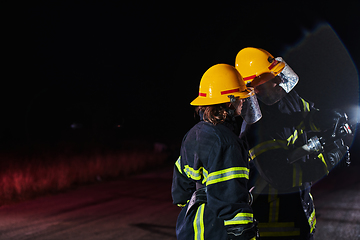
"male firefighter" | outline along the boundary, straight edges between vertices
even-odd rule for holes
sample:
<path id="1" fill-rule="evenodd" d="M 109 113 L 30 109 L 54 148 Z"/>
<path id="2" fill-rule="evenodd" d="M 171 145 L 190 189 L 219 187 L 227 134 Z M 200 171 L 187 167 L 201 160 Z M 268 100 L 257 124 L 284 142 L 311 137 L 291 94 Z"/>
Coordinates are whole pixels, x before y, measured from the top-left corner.
<path id="1" fill-rule="evenodd" d="M 308 142 L 308 133 L 324 131 L 330 128 L 345 115 L 338 112 L 330 112 L 326 116 L 320 111 L 314 108 L 314 104 L 303 99 L 293 89 L 299 79 L 295 72 L 289 67 L 281 57 L 275 58 L 268 52 L 262 49 L 248 47 L 239 51 L 236 57 L 235 66 L 242 76 L 247 86 L 254 87 L 259 103 L 262 114 L 262 119 L 253 125 L 243 124 L 241 138 L 245 134 L 250 150 L 250 162 L 256 166 L 250 180 L 254 186 L 254 202 L 252 206 L 254 217 L 258 222 L 260 239 L 313 239 L 316 223 L 315 210 L 312 197 L 310 192 L 311 182 L 319 179 L 327 174 L 341 159 L 348 151 L 348 147 L 340 140 L 330 146 L 330 150 L 326 152 L 321 151 L 322 147 L 319 141 L 315 136 Z"/>
<path id="2" fill-rule="evenodd" d="M 198 110 L 200 121 L 187 132 L 183 139 L 180 152 L 180 156 L 176 162 L 174 168 L 172 190 L 173 203 L 182 207 L 176 226 L 177 240 L 225 240 L 229 239 L 238 240 L 244 240 L 255 239 L 257 230 L 252 210 L 249 204 L 248 180 L 249 176 L 248 155 L 248 150 L 243 141 L 233 132 L 236 116 L 241 115 L 249 124 L 257 121 L 261 116 L 256 97 L 252 89 L 247 88 L 241 76 L 235 68 L 227 64 L 217 64 L 208 69 L 201 78 L 198 97 L 190 103 Z"/>

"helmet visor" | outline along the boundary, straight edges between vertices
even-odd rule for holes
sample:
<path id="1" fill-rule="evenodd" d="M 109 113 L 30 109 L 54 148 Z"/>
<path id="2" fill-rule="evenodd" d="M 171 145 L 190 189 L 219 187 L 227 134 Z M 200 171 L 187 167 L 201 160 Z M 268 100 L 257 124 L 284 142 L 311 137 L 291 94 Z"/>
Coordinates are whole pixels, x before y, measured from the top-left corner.
<path id="1" fill-rule="evenodd" d="M 267 105 L 272 105 L 279 101 L 280 100 L 287 94 L 285 90 L 279 85 L 282 81 L 282 79 L 277 75 L 269 81 L 268 81 L 263 84 L 257 86 L 256 89 L 256 95 L 258 99 L 262 102 Z"/>
<path id="2" fill-rule="evenodd" d="M 253 90 L 254 89 L 252 89 L 250 97 L 244 99 L 243 105 L 241 111 L 241 116 L 247 124 L 252 124 L 256 122 L 261 119 L 262 116 L 260 108 L 258 104 L 257 98 Z"/>
<path id="3" fill-rule="evenodd" d="M 282 80 L 280 84 L 278 85 L 281 87 L 288 93 L 293 89 L 298 82 L 299 78 L 298 76 L 289 66 L 281 57 L 277 57 L 276 60 L 281 62 L 285 63 L 285 67 L 283 69 L 277 76 L 279 76 L 281 79 Z"/>

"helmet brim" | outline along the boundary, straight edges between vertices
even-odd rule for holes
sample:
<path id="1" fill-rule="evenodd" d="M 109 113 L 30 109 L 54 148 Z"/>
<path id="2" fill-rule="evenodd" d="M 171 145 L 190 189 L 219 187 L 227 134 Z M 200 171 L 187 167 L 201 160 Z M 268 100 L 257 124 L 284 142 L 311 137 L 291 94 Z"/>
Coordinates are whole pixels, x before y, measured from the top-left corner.
<path id="1" fill-rule="evenodd" d="M 246 91 L 233 93 L 221 96 L 222 97 L 212 98 L 200 96 L 199 96 L 193 100 L 190 104 L 190 105 L 197 106 L 202 106 L 213 105 L 230 102 L 230 98 L 227 96 L 233 95 L 234 97 L 238 97 L 241 99 L 247 98 L 251 96 L 251 91 L 247 90 Z"/>
<path id="2" fill-rule="evenodd" d="M 265 71 L 260 74 L 249 83 L 249 86 L 254 87 L 256 87 L 265 83 L 269 81 L 279 74 L 284 69 L 286 65 L 285 62 L 281 61 L 278 61 L 278 65 L 277 63 L 270 71 Z"/>
<path id="3" fill-rule="evenodd" d="M 277 75 L 284 69 L 285 65 L 286 64 L 282 61 L 278 61 L 278 65 L 277 63 L 270 71 L 272 73 L 276 76 Z"/>

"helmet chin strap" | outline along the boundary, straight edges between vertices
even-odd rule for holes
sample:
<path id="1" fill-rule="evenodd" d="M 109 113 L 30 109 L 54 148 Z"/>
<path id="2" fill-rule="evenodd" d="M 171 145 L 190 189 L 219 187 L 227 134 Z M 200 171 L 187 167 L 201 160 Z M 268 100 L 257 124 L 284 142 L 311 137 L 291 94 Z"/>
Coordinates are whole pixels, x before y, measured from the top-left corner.
<path id="1" fill-rule="evenodd" d="M 227 108 L 225 109 L 227 110 L 225 110 L 231 118 L 234 118 L 235 116 L 235 110 Z"/>
<path id="2" fill-rule="evenodd" d="M 226 112 L 228 113 L 231 118 L 234 118 L 235 117 L 235 113 L 236 109 L 234 109 L 226 108 Z M 235 99 L 234 95 L 228 95 L 228 96 L 230 100 L 231 105 L 233 106 L 233 103 L 236 102 L 236 97 Z"/>
<path id="3" fill-rule="evenodd" d="M 228 95 L 228 99 L 229 98 L 231 103 L 237 102 L 236 101 L 236 97 L 235 99 L 234 95 Z"/>

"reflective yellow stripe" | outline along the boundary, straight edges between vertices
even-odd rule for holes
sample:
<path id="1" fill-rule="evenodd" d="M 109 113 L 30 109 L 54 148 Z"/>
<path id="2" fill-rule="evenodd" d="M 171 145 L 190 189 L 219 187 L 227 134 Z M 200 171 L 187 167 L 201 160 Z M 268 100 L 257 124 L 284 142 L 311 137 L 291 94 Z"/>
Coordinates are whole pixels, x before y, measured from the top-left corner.
<path id="1" fill-rule="evenodd" d="M 278 191 L 274 188 L 269 185 L 269 193 L 268 197 L 269 207 L 269 222 L 278 222 L 279 214 L 279 198 L 277 197 L 277 193 Z"/>
<path id="2" fill-rule="evenodd" d="M 260 237 L 269 237 L 292 236 L 299 236 L 300 234 L 300 230 L 299 228 L 295 228 L 294 222 L 278 222 L 279 218 L 279 199 L 277 193 L 279 192 L 274 188 L 270 186 L 269 187 L 269 194 L 268 198 L 269 204 L 269 222 L 267 223 L 259 223 L 258 225 Z"/>
<path id="3" fill-rule="evenodd" d="M 310 198 L 313 200 L 313 197 L 311 193 L 309 193 Z"/>
<path id="4" fill-rule="evenodd" d="M 310 233 L 312 233 L 314 230 L 316 226 L 316 218 L 314 215 L 313 221 L 311 227 Z"/>
<path id="5" fill-rule="evenodd" d="M 205 183 L 207 180 L 208 176 L 208 172 L 205 168 L 201 167 L 199 169 L 195 169 L 189 166 L 190 165 L 185 165 L 184 167 L 184 171 L 188 178 L 190 178 L 194 180 L 201 180 L 202 178 L 202 184 L 206 184 Z"/>
<path id="6" fill-rule="evenodd" d="M 178 207 L 185 207 L 186 205 L 190 200 L 189 201 L 188 199 L 186 204 L 177 204 Z"/>
<path id="7" fill-rule="evenodd" d="M 249 154 L 252 161 L 253 160 L 262 153 L 267 151 L 270 150 L 281 148 L 288 149 L 287 146 L 286 141 L 273 139 L 274 140 L 270 140 L 257 145 L 253 148 L 249 150 Z"/>
<path id="8" fill-rule="evenodd" d="M 200 169 L 195 169 L 189 166 L 190 165 L 185 165 L 184 167 L 184 171 L 188 177 L 189 178 L 193 179 L 194 180 L 200 180 L 202 175 L 202 171 L 203 167 L 198 168 Z"/>
<path id="9" fill-rule="evenodd" d="M 310 122 L 310 127 L 311 131 L 315 132 L 319 132 L 322 131 L 318 128 L 317 128 L 313 122 Z"/>
<path id="10" fill-rule="evenodd" d="M 298 139 L 301 134 L 302 136 L 304 129 L 305 131 L 305 124 L 302 120 L 298 126 L 297 126 L 295 131 L 294 132 L 287 140 L 287 146 L 289 146 L 291 144 L 295 144 L 296 140 Z"/>
<path id="11" fill-rule="evenodd" d="M 249 169 L 245 167 L 232 167 L 234 168 L 230 168 L 218 171 L 213 172 L 208 175 L 208 178 L 206 184 L 207 186 L 213 184 L 226 181 L 237 178 L 244 178 L 249 179 Z"/>
<path id="12" fill-rule="evenodd" d="M 303 104 L 304 112 L 309 112 L 310 111 L 310 107 L 309 103 L 305 101 L 305 100 L 301 98 L 301 100 Z"/>
<path id="13" fill-rule="evenodd" d="M 260 237 L 274 237 L 279 236 L 277 237 L 286 236 L 299 236 L 300 234 L 300 230 L 299 228 L 295 228 L 294 223 L 295 222 L 278 222 L 274 223 L 260 223 L 258 224 L 259 232 Z"/>
<path id="14" fill-rule="evenodd" d="M 301 123 L 295 128 L 298 129 L 299 129 L 301 134 L 304 132 L 300 130 L 305 130 L 305 125 L 304 121 L 299 122 Z"/>
<path id="15" fill-rule="evenodd" d="M 316 224 L 315 208 L 313 206 L 313 211 L 310 216 L 308 220 L 310 228 L 310 233 L 312 233 L 315 228 Z M 313 199 L 313 198 L 310 192 L 309 194 L 310 198 Z"/>
<path id="16" fill-rule="evenodd" d="M 204 216 L 204 212 L 205 204 L 203 203 L 198 207 L 194 220 L 193 224 L 194 230 L 194 240 L 204 240 L 204 222 L 203 218 Z"/>
<path id="17" fill-rule="evenodd" d="M 251 213 L 238 213 L 234 218 L 229 220 L 225 220 L 224 223 L 225 226 L 229 225 L 240 224 L 245 224 L 252 223 L 253 221 L 253 214 Z"/>
<path id="18" fill-rule="evenodd" d="M 295 142 L 298 138 L 298 132 L 296 129 L 293 134 L 287 139 L 287 146 L 291 145 L 289 144 L 294 144 Z"/>
<path id="19" fill-rule="evenodd" d="M 206 180 L 207 182 L 208 176 L 208 172 L 204 167 L 203 170 L 203 179 L 202 184 L 205 184 Z"/>
<path id="20" fill-rule="evenodd" d="M 181 156 L 179 156 L 179 157 L 175 163 L 175 165 L 180 173 L 182 174 L 181 165 Z"/>
<path id="21" fill-rule="evenodd" d="M 322 153 L 320 153 L 317 157 L 322 160 L 322 161 L 325 166 L 326 174 L 328 174 L 329 173 L 327 164 Z"/>

